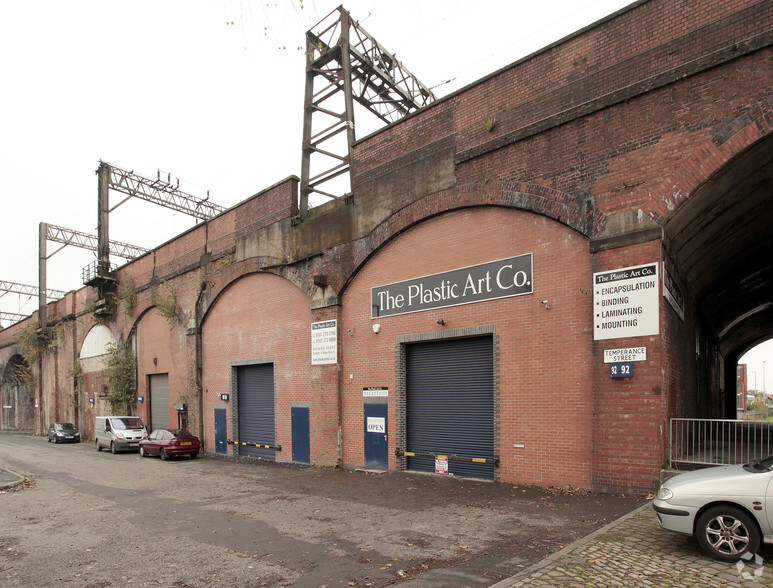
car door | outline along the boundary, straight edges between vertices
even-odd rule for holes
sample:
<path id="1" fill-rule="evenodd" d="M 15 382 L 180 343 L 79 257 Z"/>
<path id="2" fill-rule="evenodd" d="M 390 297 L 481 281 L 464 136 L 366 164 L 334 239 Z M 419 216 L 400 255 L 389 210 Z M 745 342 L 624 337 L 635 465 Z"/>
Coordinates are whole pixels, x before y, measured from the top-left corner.
<path id="1" fill-rule="evenodd" d="M 157 455 L 159 452 L 159 436 L 161 431 L 155 430 L 149 435 L 145 444 L 144 445 L 146 452 L 152 455 Z"/>

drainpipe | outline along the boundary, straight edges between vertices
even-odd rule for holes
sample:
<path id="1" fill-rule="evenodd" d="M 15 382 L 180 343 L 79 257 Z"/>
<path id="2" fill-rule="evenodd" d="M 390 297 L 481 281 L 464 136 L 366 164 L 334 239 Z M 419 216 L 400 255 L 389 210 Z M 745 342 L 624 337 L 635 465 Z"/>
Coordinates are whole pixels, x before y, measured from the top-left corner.
<path id="1" fill-rule="evenodd" d="M 202 319 L 201 312 L 201 303 L 207 288 L 207 281 L 202 281 L 195 305 L 195 366 L 197 393 L 198 425 L 197 435 L 204 443 L 204 415 L 203 413 L 204 407 L 202 383 L 202 350 L 203 344 L 201 323 Z"/>

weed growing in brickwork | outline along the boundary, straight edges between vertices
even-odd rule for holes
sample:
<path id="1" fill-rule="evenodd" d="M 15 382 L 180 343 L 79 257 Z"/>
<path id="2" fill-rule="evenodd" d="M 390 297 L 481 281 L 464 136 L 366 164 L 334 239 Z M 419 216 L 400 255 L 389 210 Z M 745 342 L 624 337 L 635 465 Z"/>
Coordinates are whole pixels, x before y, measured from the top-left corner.
<path id="1" fill-rule="evenodd" d="M 172 285 L 165 281 L 163 281 L 160 286 L 153 289 L 151 294 L 153 303 L 162 315 L 172 325 L 180 321 L 180 308 L 177 299 L 177 295 Z"/>
<path id="2" fill-rule="evenodd" d="M 130 413 L 135 404 L 135 386 L 134 377 L 135 361 L 129 340 L 122 340 L 116 343 L 107 343 L 107 366 L 104 372 L 108 382 L 108 399 L 113 415 L 123 412 Z"/>
<path id="3" fill-rule="evenodd" d="M 31 322 L 22 329 L 18 339 L 17 344 L 22 348 L 22 352 L 25 358 L 30 364 L 34 364 L 38 362 L 42 356 L 44 347 L 42 342 L 38 335 L 39 326 L 39 322 Z"/>
<path id="4" fill-rule="evenodd" d="M 80 393 L 84 379 L 84 374 L 82 366 L 79 360 L 75 360 L 72 367 L 68 372 L 68 376 L 74 380 L 74 386 L 72 403 L 74 407 L 78 408 Z"/>
<path id="5" fill-rule="evenodd" d="M 137 299 L 134 282 L 130 277 L 120 282 L 117 294 L 117 297 L 123 313 L 128 316 L 131 316 Z"/>

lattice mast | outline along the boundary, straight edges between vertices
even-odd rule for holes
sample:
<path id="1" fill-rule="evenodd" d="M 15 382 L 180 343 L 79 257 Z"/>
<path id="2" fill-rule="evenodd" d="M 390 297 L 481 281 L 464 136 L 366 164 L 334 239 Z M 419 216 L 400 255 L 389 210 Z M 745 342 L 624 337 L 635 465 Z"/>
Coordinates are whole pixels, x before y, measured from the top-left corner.
<path id="1" fill-rule="evenodd" d="M 341 5 L 306 34 L 307 58 L 304 109 L 300 212 L 302 218 L 308 215 L 309 197 L 315 195 L 328 199 L 343 198 L 346 194 L 336 194 L 331 182 L 348 173 L 351 186 L 351 165 L 356 132 L 354 110 L 354 102 L 358 103 L 387 125 L 434 101 L 436 97 L 388 51 L 360 26 L 343 7 Z M 330 104 L 343 97 L 343 112 L 335 111 Z M 345 141 L 340 140 L 345 132 Z"/>

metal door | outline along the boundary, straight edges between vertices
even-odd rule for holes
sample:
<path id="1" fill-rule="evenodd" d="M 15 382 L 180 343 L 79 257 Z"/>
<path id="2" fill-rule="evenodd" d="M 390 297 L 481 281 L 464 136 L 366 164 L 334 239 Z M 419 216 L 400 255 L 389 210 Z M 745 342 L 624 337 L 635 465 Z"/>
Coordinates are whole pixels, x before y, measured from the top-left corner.
<path id="1" fill-rule="evenodd" d="M 494 478 L 494 390 L 493 339 L 489 337 L 438 341 L 408 345 L 406 352 L 406 398 L 407 450 L 416 453 L 457 456 L 463 460 L 449 459 L 448 470 L 451 474 L 490 479 Z M 408 469 L 420 471 L 435 472 L 435 462 L 433 457 L 408 457 Z M 489 462 L 474 462 L 473 459 L 485 459 Z"/>
<path id="2" fill-rule="evenodd" d="M 227 437 L 227 418 L 226 414 L 227 412 L 225 408 L 214 408 L 215 420 L 215 445 L 216 453 L 223 454 L 228 454 Z"/>
<path id="3" fill-rule="evenodd" d="M 253 444 L 275 446 L 275 408 L 273 364 L 257 364 L 237 367 L 238 409 L 238 441 L 249 445 L 239 445 L 239 454 L 275 461 L 275 450 L 251 446 Z"/>
<path id="4" fill-rule="evenodd" d="M 169 378 L 168 374 L 155 374 L 149 376 L 150 400 L 150 425 L 152 430 L 159 429 L 170 429 L 169 398 Z"/>
<path id="5" fill-rule="evenodd" d="M 305 463 L 310 463 L 310 439 L 309 416 L 309 407 L 291 407 L 292 450 L 292 460 L 296 462 Z"/>
<path id="6" fill-rule="evenodd" d="M 387 404 L 364 404 L 364 410 L 365 462 L 366 466 L 371 467 L 386 469 L 388 468 L 388 447 Z"/>

